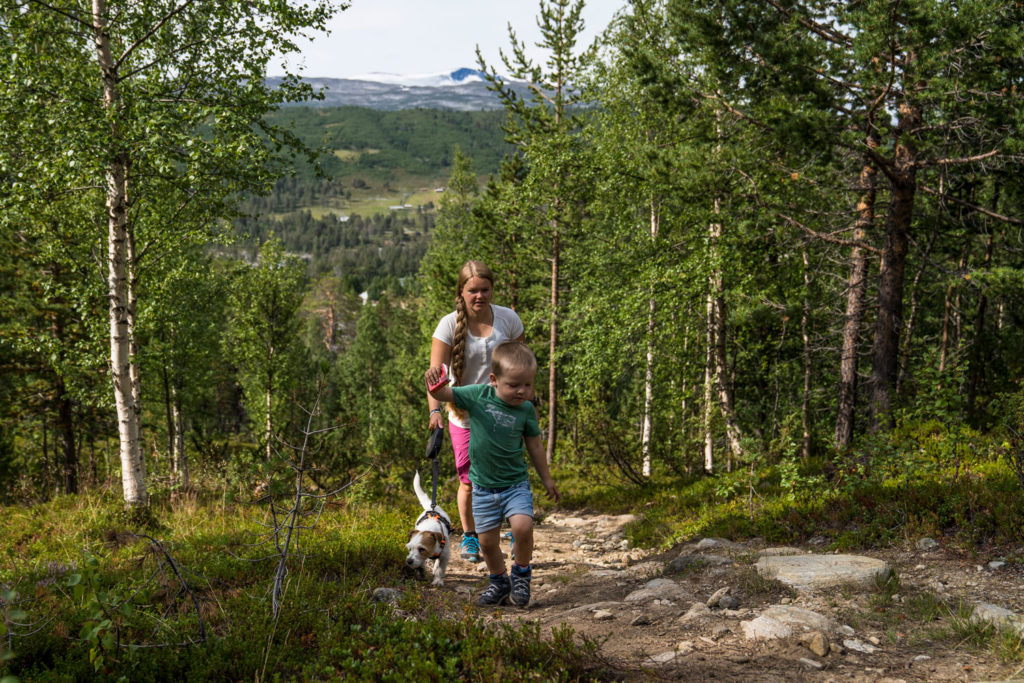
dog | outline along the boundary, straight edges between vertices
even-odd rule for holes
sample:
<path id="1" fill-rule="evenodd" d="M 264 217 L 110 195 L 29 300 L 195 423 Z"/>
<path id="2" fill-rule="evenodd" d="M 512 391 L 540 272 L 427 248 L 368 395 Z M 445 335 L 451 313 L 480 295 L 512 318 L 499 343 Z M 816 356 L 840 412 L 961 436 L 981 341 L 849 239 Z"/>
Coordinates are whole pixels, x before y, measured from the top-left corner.
<path id="1" fill-rule="evenodd" d="M 448 543 L 451 532 L 451 523 L 447 513 L 437 505 L 432 505 L 430 497 L 423 490 L 420 483 L 420 477 L 417 470 L 413 482 L 414 490 L 424 511 L 417 521 L 406 546 L 408 550 L 406 564 L 413 569 L 425 569 L 426 560 L 433 560 L 433 586 L 442 586 L 450 558 L 450 547 Z"/>

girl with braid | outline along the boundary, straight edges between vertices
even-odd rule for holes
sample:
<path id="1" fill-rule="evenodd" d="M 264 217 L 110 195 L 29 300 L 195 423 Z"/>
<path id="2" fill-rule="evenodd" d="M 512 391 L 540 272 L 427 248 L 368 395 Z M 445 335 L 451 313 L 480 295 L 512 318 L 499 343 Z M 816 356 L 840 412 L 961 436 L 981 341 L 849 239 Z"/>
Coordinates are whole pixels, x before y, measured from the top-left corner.
<path id="1" fill-rule="evenodd" d="M 456 287 L 455 310 L 442 318 L 433 334 L 430 358 L 430 367 L 449 364 L 453 387 L 488 383 L 491 370 L 491 353 L 503 341 L 524 341 L 524 326 L 514 310 L 491 303 L 494 283 L 493 272 L 481 261 L 469 261 L 460 268 Z M 428 393 L 429 429 L 443 427 L 446 414 L 460 483 L 457 498 L 458 510 L 463 530 L 460 552 L 462 558 L 474 563 L 482 561 L 472 510 L 472 486 L 469 479 L 469 439 L 470 433 L 468 415 L 451 404 L 443 404 Z"/>

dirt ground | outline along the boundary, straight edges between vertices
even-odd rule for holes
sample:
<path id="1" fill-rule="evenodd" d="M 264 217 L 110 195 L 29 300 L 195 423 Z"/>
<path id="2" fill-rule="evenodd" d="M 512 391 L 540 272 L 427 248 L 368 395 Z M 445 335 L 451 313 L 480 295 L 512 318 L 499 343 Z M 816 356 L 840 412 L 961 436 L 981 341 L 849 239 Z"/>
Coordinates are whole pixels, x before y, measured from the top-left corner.
<path id="1" fill-rule="evenodd" d="M 756 542 L 698 551 L 692 543 L 657 555 L 629 548 L 621 529 L 634 518 L 562 513 L 550 515 L 537 525 L 532 602 L 527 608 L 480 609 L 492 619 L 513 624 L 525 619 L 539 622 L 544 633 L 568 624 L 579 638 L 595 643 L 611 677 L 630 680 L 740 681 L 1020 681 L 1024 683 L 1024 664 L 1003 662 L 988 648 L 979 649 L 950 635 L 948 610 L 940 607 L 933 622 L 921 621 L 919 609 L 911 615 L 909 605 L 993 603 L 1020 613 L 1024 610 L 1024 569 L 1016 562 L 990 568 L 991 557 L 963 556 L 939 546 L 926 551 L 913 549 L 857 553 L 886 560 L 899 578 L 898 593 L 889 601 L 880 600 L 880 592 L 838 588 L 822 594 L 800 593 L 758 576 L 752 565 L 765 544 Z M 808 609 L 854 629 L 852 635 L 830 634 L 824 655 L 798 634 L 782 640 L 749 640 L 740 623 L 754 619 L 764 608 L 782 604 Z M 485 585 L 486 568 L 453 557 L 444 589 L 471 603 Z M 658 577 L 671 578 L 683 589 L 671 599 L 625 602 L 626 596 Z M 698 618 L 685 617 L 693 603 L 706 603 L 713 593 L 727 587 L 738 603 L 731 609 L 716 608 Z M 708 554 L 708 562 L 695 562 L 676 572 L 667 565 L 673 558 L 687 554 Z M 800 550 L 821 552 L 821 548 L 807 547 Z"/>

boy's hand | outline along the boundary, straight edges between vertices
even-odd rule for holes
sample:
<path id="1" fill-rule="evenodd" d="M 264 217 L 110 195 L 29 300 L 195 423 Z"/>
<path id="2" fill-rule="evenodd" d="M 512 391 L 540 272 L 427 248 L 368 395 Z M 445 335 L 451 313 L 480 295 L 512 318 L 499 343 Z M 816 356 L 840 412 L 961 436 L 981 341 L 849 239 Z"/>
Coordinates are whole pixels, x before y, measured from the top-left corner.
<path id="1" fill-rule="evenodd" d="M 429 387 L 437 385 L 444 371 L 443 366 L 431 366 L 425 373 L 424 377 L 426 385 Z"/>
<path id="2" fill-rule="evenodd" d="M 424 378 L 427 388 L 428 393 L 437 400 L 444 402 L 453 402 L 453 393 L 450 385 L 447 380 L 442 380 L 446 373 L 443 365 L 431 366 L 425 373 Z"/>
<path id="3" fill-rule="evenodd" d="M 560 503 L 561 499 L 561 495 L 552 479 L 541 480 L 547 494 L 555 503 Z"/>

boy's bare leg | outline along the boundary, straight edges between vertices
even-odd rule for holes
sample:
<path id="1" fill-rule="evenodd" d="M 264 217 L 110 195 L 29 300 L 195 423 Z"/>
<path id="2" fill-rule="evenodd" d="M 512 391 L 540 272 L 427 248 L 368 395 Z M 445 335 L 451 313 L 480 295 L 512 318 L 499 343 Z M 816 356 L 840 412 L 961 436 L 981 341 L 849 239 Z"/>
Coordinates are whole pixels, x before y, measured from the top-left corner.
<path id="1" fill-rule="evenodd" d="M 512 515 L 509 519 L 514 540 L 514 548 L 515 562 L 520 566 L 524 567 L 529 565 L 531 561 L 534 547 L 533 518 L 528 515 L 522 513 L 517 515 Z"/>
<path id="2" fill-rule="evenodd" d="M 500 549 L 500 527 L 483 532 L 478 532 L 478 538 L 482 555 L 488 570 L 491 575 L 498 575 L 502 574 L 506 571 L 506 567 L 503 554 Z M 518 545 L 518 538 L 516 542 Z"/>

